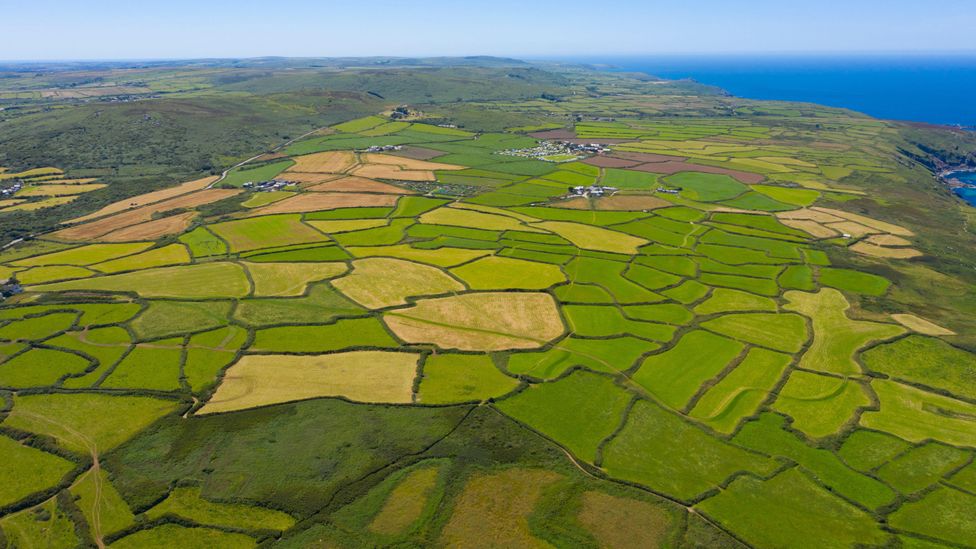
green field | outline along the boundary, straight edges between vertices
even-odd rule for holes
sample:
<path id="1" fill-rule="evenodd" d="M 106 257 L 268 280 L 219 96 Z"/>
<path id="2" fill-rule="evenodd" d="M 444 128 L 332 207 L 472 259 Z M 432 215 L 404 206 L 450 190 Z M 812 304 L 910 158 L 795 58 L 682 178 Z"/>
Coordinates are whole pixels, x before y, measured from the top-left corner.
<path id="1" fill-rule="evenodd" d="M 844 109 L 733 97 L 691 80 L 674 82 L 584 67 L 474 56 L 469 58 L 217 59 L 198 62 L 38 63 L 27 72 L 0 67 L 0 183 L 22 181 L 28 191 L 0 204 L 0 464 L 0 547 L 620 547 L 735 548 L 838 547 L 967 547 L 976 545 L 976 281 L 972 210 L 937 181 L 933 166 L 965 166 L 976 153 L 972 132 L 879 120 Z M 38 194 L 77 183 L 93 190 L 53 206 Z M 415 33 L 439 32 L 434 18 L 425 28 L 401 24 Z M 567 144 L 592 142 L 602 150 L 593 154 Z M 286 179 L 273 190 L 244 183 Z"/>

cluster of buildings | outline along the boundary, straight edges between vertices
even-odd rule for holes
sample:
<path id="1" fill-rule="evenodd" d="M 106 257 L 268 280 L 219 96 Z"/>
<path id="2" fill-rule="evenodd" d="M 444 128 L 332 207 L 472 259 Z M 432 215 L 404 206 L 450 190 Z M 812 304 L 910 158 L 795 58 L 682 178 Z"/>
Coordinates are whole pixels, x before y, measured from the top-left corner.
<path id="1" fill-rule="evenodd" d="M 678 195 L 683 189 L 680 187 L 670 188 L 662 187 L 658 187 L 656 191 L 660 193 Z"/>
<path id="2" fill-rule="evenodd" d="M 569 187 L 569 194 L 572 196 L 595 197 L 602 197 L 602 196 L 615 193 L 618 189 L 614 187 L 595 185 L 588 186 L 579 186 Z"/>
<path id="3" fill-rule="evenodd" d="M 565 141 L 541 141 L 538 146 L 526 149 L 511 149 L 503 151 L 499 154 L 524 157 L 545 159 L 549 157 L 570 156 L 578 157 L 595 154 L 608 153 L 610 149 L 601 144 L 593 143 L 588 144 Z"/>
<path id="4" fill-rule="evenodd" d="M 296 182 L 278 179 L 273 179 L 268 181 L 256 182 L 246 182 L 241 186 L 245 188 L 250 188 L 260 192 L 267 192 L 280 190 L 287 186 L 298 184 Z"/>
<path id="5" fill-rule="evenodd" d="M 18 180 L 14 180 L 9 187 L 6 187 L 0 190 L 0 196 L 4 197 L 8 197 L 14 195 L 23 188 L 23 183 Z"/>
<path id="6" fill-rule="evenodd" d="M 393 151 L 398 151 L 402 149 L 402 146 L 398 145 L 391 145 L 379 146 L 375 145 L 358 152 L 364 152 L 373 153 Z"/>
<path id="7" fill-rule="evenodd" d="M 561 144 L 569 150 L 571 154 L 598 154 L 609 153 L 611 149 L 601 144 L 595 143 L 590 143 L 586 144 L 567 142 L 561 142 Z"/>

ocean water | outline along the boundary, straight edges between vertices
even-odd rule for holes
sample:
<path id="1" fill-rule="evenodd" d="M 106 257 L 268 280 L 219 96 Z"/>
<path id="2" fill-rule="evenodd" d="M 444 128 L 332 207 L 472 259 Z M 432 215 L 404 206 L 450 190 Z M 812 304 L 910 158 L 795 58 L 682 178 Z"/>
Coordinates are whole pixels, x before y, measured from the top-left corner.
<path id="1" fill-rule="evenodd" d="M 880 118 L 954 125 L 976 128 L 976 54 L 919 55 L 743 56 L 665 56 L 574 58 L 561 61 L 612 65 L 614 70 L 643 72 L 669 79 L 691 78 L 702 83 L 718 86 L 734 95 L 745 98 L 802 101 L 852 109 Z"/>
<path id="2" fill-rule="evenodd" d="M 971 205 L 976 206 L 976 172 L 955 172 L 951 177 L 974 186 L 972 187 L 961 187 L 955 189 L 955 193 L 966 201 Z"/>

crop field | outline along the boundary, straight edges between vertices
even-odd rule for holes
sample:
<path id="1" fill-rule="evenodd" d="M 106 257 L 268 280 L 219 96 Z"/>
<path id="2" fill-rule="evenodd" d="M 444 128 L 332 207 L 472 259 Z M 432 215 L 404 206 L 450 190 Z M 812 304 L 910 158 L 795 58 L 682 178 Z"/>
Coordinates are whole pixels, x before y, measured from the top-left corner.
<path id="1" fill-rule="evenodd" d="M 550 82 L 530 83 L 549 70 L 512 68 L 493 74 L 527 90 L 523 97 L 497 97 L 494 82 L 469 99 L 463 89 L 482 77 L 434 78 L 448 68 L 405 69 L 395 65 L 330 71 L 328 81 L 369 80 L 371 93 L 319 129 L 286 144 L 222 151 L 199 170 L 173 174 L 167 189 L 153 170 L 117 194 L 115 179 L 94 170 L 0 170 L 0 180 L 27 183 L 0 213 L 71 196 L 56 224 L 0 251 L 0 418 L 0 546 L 183 547 L 923 547 L 976 545 L 976 321 L 965 219 L 973 217 L 935 194 L 919 143 L 939 129 L 913 129 L 836 109 L 724 97 L 693 83 L 640 82 L 625 74 L 569 70 Z M 266 85 L 277 101 L 293 96 L 270 83 L 296 81 L 309 105 L 298 110 L 311 121 L 322 82 L 298 68 L 225 84 L 244 96 Z M 553 154 L 546 148 L 559 141 L 605 148 L 594 153 Z M 407 97 L 389 74 L 407 75 L 432 94 Z M 380 112 L 379 97 L 410 112 Z M 297 127 L 275 133 L 294 137 L 314 129 Z M 436 96 L 447 81 L 463 90 Z"/>

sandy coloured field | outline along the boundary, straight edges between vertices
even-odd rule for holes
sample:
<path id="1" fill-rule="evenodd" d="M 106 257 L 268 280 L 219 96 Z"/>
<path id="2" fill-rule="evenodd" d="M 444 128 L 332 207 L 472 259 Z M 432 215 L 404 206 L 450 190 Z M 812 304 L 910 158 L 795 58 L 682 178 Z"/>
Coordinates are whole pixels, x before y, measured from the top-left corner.
<path id="1" fill-rule="evenodd" d="M 881 234 L 879 235 L 873 235 L 865 239 L 865 241 L 878 246 L 911 246 L 911 241 L 901 237 L 889 234 Z"/>
<path id="2" fill-rule="evenodd" d="M 182 194 L 164 201 L 154 202 L 148 205 L 126 211 L 110 216 L 55 232 L 51 236 L 56 239 L 73 240 L 87 240 L 97 238 L 122 228 L 152 220 L 153 213 L 183 208 L 191 208 L 226 198 L 243 192 L 239 189 L 207 189 L 190 193 Z"/>
<path id="3" fill-rule="evenodd" d="M 828 223 L 824 226 L 844 234 L 848 234 L 856 238 L 881 232 L 877 230 L 851 221 L 843 221 L 841 222 Z"/>
<path id="4" fill-rule="evenodd" d="M 285 171 L 282 177 L 289 179 L 288 175 L 293 172 L 322 173 L 332 174 L 337 173 L 343 173 L 358 163 L 355 153 L 351 151 L 329 151 L 293 157 L 295 164 Z"/>
<path id="5" fill-rule="evenodd" d="M 781 219 L 809 220 L 821 223 L 838 222 L 844 221 L 844 219 L 831 214 L 816 210 L 803 208 L 795 210 L 779 212 L 775 215 Z"/>
<path id="6" fill-rule="evenodd" d="M 70 220 L 64 223 L 69 224 L 77 223 L 105 216 L 111 214 L 161 201 L 198 190 L 203 189 L 216 180 L 218 176 L 209 176 L 200 179 L 188 182 L 169 188 L 151 192 L 115 202 L 93 213 Z"/>
<path id="7" fill-rule="evenodd" d="M 315 192 L 358 192 L 375 193 L 398 194 L 415 194 L 415 192 L 385 183 L 361 177 L 353 176 L 349 176 L 322 183 L 307 188 L 304 190 Z"/>
<path id="8" fill-rule="evenodd" d="M 409 181 L 436 181 L 436 176 L 432 171 L 416 170 L 404 170 L 395 165 L 367 164 L 354 169 L 351 173 L 355 175 L 367 178 L 387 179 Z"/>
<path id="9" fill-rule="evenodd" d="M 814 207 L 810 209 L 817 211 L 833 215 L 839 217 L 873 228 L 877 232 L 889 233 L 900 236 L 912 236 L 915 234 L 910 230 L 900 226 L 875 219 L 869 217 L 851 213 L 845 211 L 820 207 Z"/>
<path id="10" fill-rule="evenodd" d="M 903 247 L 888 247 L 878 246 L 864 241 L 856 243 L 850 247 L 851 250 L 864 255 L 876 257 L 895 259 L 909 259 L 922 256 L 921 252 L 913 248 Z"/>
<path id="11" fill-rule="evenodd" d="M 891 314 L 890 316 L 896 321 L 908 328 L 923 335 L 938 336 L 944 336 L 957 335 L 953 331 L 945 328 L 925 319 L 912 314 Z"/>
<path id="12" fill-rule="evenodd" d="M 376 194 L 343 192 L 315 193 L 305 193 L 277 202 L 266 207 L 255 210 L 250 216 L 263 215 L 277 213 L 299 213 L 349 207 L 363 207 L 372 206 L 379 207 L 395 205 L 401 195 L 387 194 Z"/>
<path id="13" fill-rule="evenodd" d="M 787 226 L 804 231 L 816 238 L 830 238 L 840 236 L 836 230 L 826 227 L 815 221 L 806 219 L 801 219 L 781 218 L 780 222 Z"/>
<path id="14" fill-rule="evenodd" d="M 199 413 L 204 414 L 232 411 L 285 402 L 321 397 L 343 397 L 360 402 L 389 403 L 411 403 L 413 384 L 417 371 L 418 354 L 386 351 L 355 351 L 322 355 L 246 355 L 229 368 L 215 394 Z"/>
<path id="15" fill-rule="evenodd" d="M 410 261 L 388 258 L 369 258 L 352 261 L 353 269 L 351 273 L 332 282 L 333 286 L 352 300 L 369 309 L 377 309 L 407 303 L 406 298 L 417 296 L 445 294 L 462 291 L 466 288 L 459 282 L 437 268 Z"/>
<path id="16" fill-rule="evenodd" d="M 153 240 L 164 236 L 181 233 L 188 228 L 196 214 L 195 212 L 186 212 L 134 225 L 111 232 L 96 239 L 102 242 L 117 242 Z"/>
<path id="17" fill-rule="evenodd" d="M 561 335 L 565 330 L 554 300 L 549 294 L 529 292 L 485 292 L 465 294 L 449 297 L 419 300 L 415 306 L 386 313 L 383 319 L 396 335 L 407 342 L 434 344 L 441 348 L 477 351 L 492 351 L 537 348 Z"/>

